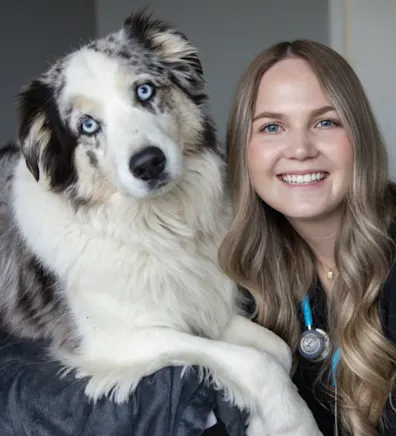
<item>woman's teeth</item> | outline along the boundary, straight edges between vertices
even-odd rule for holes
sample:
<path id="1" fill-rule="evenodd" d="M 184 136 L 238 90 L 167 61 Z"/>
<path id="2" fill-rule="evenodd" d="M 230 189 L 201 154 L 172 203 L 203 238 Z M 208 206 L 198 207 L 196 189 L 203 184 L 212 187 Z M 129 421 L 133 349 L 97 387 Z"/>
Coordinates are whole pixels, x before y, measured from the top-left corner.
<path id="1" fill-rule="evenodd" d="M 306 174 L 302 175 L 288 174 L 282 175 L 281 177 L 283 181 L 289 184 L 308 184 L 320 181 L 321 180 L 326 177 L 326 173 L 317 172 L 317 173 Z"/>

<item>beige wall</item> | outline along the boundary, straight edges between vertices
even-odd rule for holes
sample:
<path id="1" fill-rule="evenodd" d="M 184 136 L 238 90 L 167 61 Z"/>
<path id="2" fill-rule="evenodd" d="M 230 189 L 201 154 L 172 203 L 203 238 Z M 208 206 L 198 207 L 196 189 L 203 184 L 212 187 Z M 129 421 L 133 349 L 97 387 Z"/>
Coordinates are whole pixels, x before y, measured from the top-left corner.
<path id="1" fill-rule="evenodd" d="M 396 110 L 396 0 L 329 0 L 329 32 L 331 46 L 347 57 L 355 69 L 363 83 L 375 111 L 378 120 L 387 142 L 390 158 L 390 169 L 392 176 L 396 179 L 396 120 L 395 116 Z"/>

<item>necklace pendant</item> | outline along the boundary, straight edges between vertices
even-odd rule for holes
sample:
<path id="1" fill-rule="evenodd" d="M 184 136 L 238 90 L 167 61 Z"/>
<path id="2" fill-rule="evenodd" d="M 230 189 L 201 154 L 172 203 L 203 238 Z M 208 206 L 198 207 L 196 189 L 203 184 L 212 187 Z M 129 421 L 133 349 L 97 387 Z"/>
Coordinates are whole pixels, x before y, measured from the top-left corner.
<path id="1" fill-rule="evenodd" d="M 333 280 L 334 275 L 332 270 L 330 269 L 329 269 L 327 274 L 327 278 L 330 280 Z"/>

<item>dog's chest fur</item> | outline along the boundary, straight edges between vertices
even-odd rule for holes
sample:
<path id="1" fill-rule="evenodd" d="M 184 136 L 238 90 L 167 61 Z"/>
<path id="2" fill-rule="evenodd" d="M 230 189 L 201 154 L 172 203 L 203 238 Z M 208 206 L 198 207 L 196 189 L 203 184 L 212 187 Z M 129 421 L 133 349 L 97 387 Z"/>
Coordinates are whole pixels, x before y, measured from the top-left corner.
<path id="1" fill-rule="evenodd" d="M 219 183 L 217 190 L 207 188 L 215 186 L 212 182 L 205 184 L 199 175 L 202 163 L 198 159 L 191 174 L 196 178 L 187 180 L 163 197 L 132 207 L 121 194 L 114 194 L 106 204 L 73 210 L 64 197 L 46 190 L 32 178 L 22 161 L 17 167 L 13 190 L 15 217 L 26 244 L 19 244 L 24 256 L 20 253 L 15 256 L 17 260 L 27 259 L 32 251 L 56 278 L 56 282 L 36 281 L 29 289 L 30 298 L 42 296 L 46 292 L 54 295 L 51 307 L 43 301 L 42 313 L 52 310 L 52 318 L 41 328 L 32 330 L 35 336 L 56 336 L 56 329 L 60 330 L 58 343 L 74 341 L 89 348 L 103 339 L 151 326 L 161 326 L 214 338 L 220 336 L 235 308 L 234 287 L 217 265 L 217 250 L 230 216 L 226 198 Z M 22 310 L 15 299 L 8 297 L 9 309 L 5 315 L 11 319 Z M 19 329 L 22 334 L 28 333 L 21 323 Z M 21 270 L 19 275 L 24 276 L 28 271 Z M 212 178 L 221 176 L 212 172 Z M 51 289 L 38 289 L 50 285 Z"/>

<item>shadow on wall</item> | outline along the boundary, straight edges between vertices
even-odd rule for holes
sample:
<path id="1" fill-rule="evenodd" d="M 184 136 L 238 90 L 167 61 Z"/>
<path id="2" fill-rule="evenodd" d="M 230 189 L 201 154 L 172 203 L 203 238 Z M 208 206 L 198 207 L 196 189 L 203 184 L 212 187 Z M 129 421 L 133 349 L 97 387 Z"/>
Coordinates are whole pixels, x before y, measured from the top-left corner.
<path id="1" fill-rule="evenodd" d="M 15 97 L 22 87 L 37 75 L 46 70 L 54 60 L 82 42 L 89 40 L 96 35 L 96 29 L 94 7 L 94 0 L 20 0 L 2 3 L 0 15 L 0 42 L 1 64 L 0 97 L 0 144 L 15 138 L 17 125 L 16 120 Z"/>

